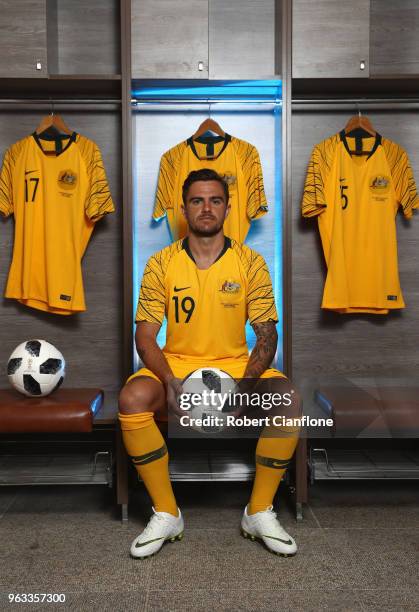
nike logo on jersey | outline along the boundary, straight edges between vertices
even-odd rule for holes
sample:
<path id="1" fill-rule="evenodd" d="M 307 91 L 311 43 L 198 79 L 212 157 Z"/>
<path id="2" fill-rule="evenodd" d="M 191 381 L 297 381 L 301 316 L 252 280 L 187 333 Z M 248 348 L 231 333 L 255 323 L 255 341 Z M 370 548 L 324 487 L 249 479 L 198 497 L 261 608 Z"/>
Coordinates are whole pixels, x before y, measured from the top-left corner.
<path id="1" fill-rule="evenodd" d="M 33 170 L 29 171 L 25 171 L 25 176 L 32 173 L 39 171 L 37 170 Z"/>
<path id="2" fill-rule="evenodd" d="M 178 288 L 175 285 L 174 289 L 174 292 L 177 292 L 185 290 L 190 288 L 190 286 L 189 286 Z"/>

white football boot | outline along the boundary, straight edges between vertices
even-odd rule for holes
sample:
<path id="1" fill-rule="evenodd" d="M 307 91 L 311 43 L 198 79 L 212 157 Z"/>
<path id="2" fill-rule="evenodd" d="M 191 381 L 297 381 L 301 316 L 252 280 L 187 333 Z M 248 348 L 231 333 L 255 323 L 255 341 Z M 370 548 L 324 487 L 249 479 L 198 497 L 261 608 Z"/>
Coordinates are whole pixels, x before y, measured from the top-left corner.
<path id="1" fill-rule="evenodd" d="M 280 524 L 277 518 L 277 514 L 273 510 L 273 506 L 269 506 L 265 511 L 261 511 L 251 515 L 248 515 L 246 506 L 241 523 L 241 527 L 243 536 L 252 540 L 261 539 L 269 550 L 278 555 L 287 557 L 295 555 L 297 551 L 297 546 L 294 540 L 284 529 Z"/>
<path id="2" fill-rule="evenodd" d="M 179 515 L 176 517 L 169 513 L 163 512 L 156 512 L 153 507 L 153 514 L 144 530 L 132 543 L 130 551 L 131 555 L 136 558 L 145 558 L 153 555 L 160 550 L 166 540 L 173 542 L 177 540 L 181 540 L 183 536 L 184 524 L 183 518 L 178 508 Z"/>

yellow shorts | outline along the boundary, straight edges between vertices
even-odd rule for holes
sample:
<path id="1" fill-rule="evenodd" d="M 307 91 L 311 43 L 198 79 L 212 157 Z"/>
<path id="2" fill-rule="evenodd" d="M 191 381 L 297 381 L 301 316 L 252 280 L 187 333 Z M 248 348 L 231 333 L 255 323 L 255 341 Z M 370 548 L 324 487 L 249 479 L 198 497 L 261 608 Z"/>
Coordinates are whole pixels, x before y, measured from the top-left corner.
<path id="1" fill-rule="evenodd" d="M 249 360 L 222 360 L 215 362 L 210 362 L 206 363 L 189 360 L 187 361 L 178 357 L 165 356 L 175 377 L 184 380 L 189 374 L 197 369 L 204 367 L 213 367 L 224 371 L 232 377 L 237 380 L 243 377 L 248 361 Z M 146 368 L 142 368 L 130 376 L 127 381 L 128 382 L 140 376 L 149 377 L 159 381 L 159 379 L 153 372 Z M 277 369 L 269 368 L 259 378 L 285 378 L 285 375 Z"/>

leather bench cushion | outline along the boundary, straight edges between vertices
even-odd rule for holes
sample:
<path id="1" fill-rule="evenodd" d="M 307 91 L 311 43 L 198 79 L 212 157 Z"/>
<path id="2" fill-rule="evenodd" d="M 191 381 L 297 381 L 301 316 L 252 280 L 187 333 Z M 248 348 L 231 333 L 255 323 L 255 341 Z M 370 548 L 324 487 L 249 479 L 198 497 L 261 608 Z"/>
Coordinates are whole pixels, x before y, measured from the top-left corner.
<path id="1" fill-rule="evenodd" d="M 370 436 L 417 437 L 419 432 L 419 387 L 383 386 L 379 385 L 361 388 L 347 385 L 342 387 L 322 386 L 316 390 L 315 397 L 316 401 L 327 414 L 332 417 L 334 424 L 334 436 L 355 437 L 361 434 Z"/>
<path id="2" fill-rule="evenodd" d="M 367 428 L 373 424 L 376 434 L 388 431 L 386 425 L 382 418 L 379 407 L 379 404 L 375 396 L 374 389 L 362 389 L 350 386 L 321 386 L 316 392 L 315 397 L 316 401 L 321 407 L 333 420 L 333 432 L 336 437 L 356 437 Z"/>
<path id="3" fill-rule="evenodd" d="M 406 438 L 419 438 L 419 384 L 414 386 L 401 386 L 397 385 L 387 386 L 379 386 L 380 409 L 393 436 L 397 438 L 401 437 Z"/>
<path id="4" fill-rule="evenodd" d="M 5 433 L 58 432 L 91 432 L 94 414 L 103 402 L 103 391 L 99 389 L 67 389 L 63 388 L 56 391 L 49 396 L 38 398 L 27 397 L 12 389 L 0 389 L 0 432 Z"/>

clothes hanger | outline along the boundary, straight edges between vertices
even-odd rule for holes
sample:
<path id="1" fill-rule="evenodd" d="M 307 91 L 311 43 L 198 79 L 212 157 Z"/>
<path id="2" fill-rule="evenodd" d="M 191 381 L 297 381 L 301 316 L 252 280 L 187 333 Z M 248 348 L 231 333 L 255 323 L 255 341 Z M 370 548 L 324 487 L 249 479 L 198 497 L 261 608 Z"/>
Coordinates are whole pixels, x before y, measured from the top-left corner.
<path id="1" fill-rule="evenodd" d="M 195 132 L 192 137 L 194 141 L 201 136 L 206 132 L 210 131 L 224 138 L 225 137 L 225 133 L 217 122 L 210 118 L 207 118 L 201 123 L 196 132 Z"/>
<path id="2" fill-rule="evenodd" d="M 365 132 L 369 136 L 376 136 L 376 132 L 372 125 L 370 121 L 366 116 L 362 115 L 360 109 L 358 109 L 358 114 L 351 117 L 348 121 L 344 129 L 346 135 L 350 135 L 351 131 L 357 130 Z"/>
<path id="3" fill-rule="evenodd" d="M 368 117 L 361 114 L 361 111 L 358 107 L 358 114 L 351 117 L 348 121 L 344 129 L 345 136 L 355 137 L 356 149 L 355 151 L 349 151 L 351 155 L 356 155 L 361 156 L 366 155 L 370 155 L 371 151 L 369 150 L 363 151 L 362 138 L 376 137 L 377 133 L 373 127 Z"/>
<path id="4" fill-rule="evenodd" d="M 40 123 L 36 129 L 36 134 L 40 135 L 48 130 L 52 128 L 54 130 L 59 133 L 69 135 L 73 134 L 73 130 L 70 130 L 60 115 L 54 113 L 54 106 L 51 100 L 51 110 L 50 114 L 43 118 Z"/>
<path id="5" fill-rule="evenodd" d="M 225 137 L 225 133 L 217 122 L 211 118 L 210 114 L 211 112 L 211 105 L 209 102 L 209 117 L 202 122 L 192 137 L 193 140 L 197 140 L 201 136 L 207 132 L 212 132 L 224 138 Z"/>

